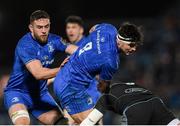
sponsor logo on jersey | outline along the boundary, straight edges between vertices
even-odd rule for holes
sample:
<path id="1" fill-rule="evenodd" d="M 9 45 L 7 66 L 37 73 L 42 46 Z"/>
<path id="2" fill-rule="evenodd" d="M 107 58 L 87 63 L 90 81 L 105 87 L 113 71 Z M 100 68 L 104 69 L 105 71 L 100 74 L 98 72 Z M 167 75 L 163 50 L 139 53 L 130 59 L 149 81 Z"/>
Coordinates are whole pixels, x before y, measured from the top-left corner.
<path id="1" fill-rule="evenodd" d="M 129 93 L 138 92 L 147 92 L 148 90 L 141 88 L 129 88 L 125 90 L 125 93 Z"/>
<path id="2" fill-rule="evenodd" d="M 49 65 L 53 63 L 54 61 L 54 59 L 50 60 L 49 60 L 42 62 L 42 65 Z"/>
<path id="3" fill-rule="evenodd" d="M 19 98 L 18 97 L 14 97 L 11 101 L 13 103 L 14 103 L 19 101 Z"/>
<path id="4" fill-rule="evenodd" d="M 89 105 L 93 104 L 93 101 L 91 97 L 89 97 L 87 101 L 88 105 Z"/>
<path id="5" fill-rule="evenodd" d="M 52 44 L 50 42 L 48 45 L 48 49 L 49 53 L 51 53 L 55 50 Z"/>
<path id="6" fill-rule="evenodd" d="M 97 45 L 98 54 L 101 54 L 100 41 L 100 30 L 98 30 L 97 33 L 96 43 Z"/>

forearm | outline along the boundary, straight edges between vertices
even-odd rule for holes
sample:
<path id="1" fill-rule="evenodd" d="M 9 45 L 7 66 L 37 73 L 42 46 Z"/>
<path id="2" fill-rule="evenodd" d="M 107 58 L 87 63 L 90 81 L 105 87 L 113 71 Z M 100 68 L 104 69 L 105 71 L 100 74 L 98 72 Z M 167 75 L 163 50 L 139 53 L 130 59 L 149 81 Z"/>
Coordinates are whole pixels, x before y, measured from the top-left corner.
<path id="1" fill-rule="evenodd" d="M 44 68 L 40 69 L 39 71 L 37 71 L 36 75 L 34 75 L 37 80 L 45 80 L 55 77 L 58 72 L 60 69 L 58 68 L 48 69 L 50 68 Z"/>
<path id="2" fill-rule="evenodd" d="M 110 85 L 110 81 L 102 80 L 98 80 L 99 84 L 96 86 L 98 86 L 98 90 L 102 93 L 108 93 L 109 91 Z"/>
<path id="3" fill-rule="evenodd" d="M 41 80 L 45 80 L 55 77 L 58 72 L 60 69 L 61 68 L 54 68 L 52 69 L 43 67 L 40 61 L 38 60 L 34 60 L 32 61 L 27 64 L 26 63 L 26 67 L 31 74 L 36 78 L 34 79 Z"/>

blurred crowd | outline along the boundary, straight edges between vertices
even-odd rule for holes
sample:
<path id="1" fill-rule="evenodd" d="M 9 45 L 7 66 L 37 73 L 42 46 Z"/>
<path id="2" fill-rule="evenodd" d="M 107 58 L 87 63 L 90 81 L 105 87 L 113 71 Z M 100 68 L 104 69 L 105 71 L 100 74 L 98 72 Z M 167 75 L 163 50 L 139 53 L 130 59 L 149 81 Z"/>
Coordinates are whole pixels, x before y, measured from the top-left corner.
<path id="1" fill-rule="evenodd" d="M 140 19 L 142 23 L 144 34 L 144 45 L 138 49 L 137 54 L 127 57 L 122 54 L 121 59 L 120 69 L 113 78 L 113 82 L 122 81 L 126 82 L 132 81 L 145 87 L 151 90 L 162 98 L 169 107 L 177 113 L 180 111 L 180 76 L 179 78 L 180 72 L 180 21 L 177 15 L 169 14 L 163 17 L 157 17 L 157 19 Z M 1 70 L 0 77 L 0 124 L 9 124 L 7 121 L 8 119 L 7 112 L 4 108 L 3 103 L 3 89 L 7 83 L 9 77 L 9 73 L 5 72 L 5 75 Z M 6 123 L 2 116 L 5 113 L 4 119 L 6 117 Z M 8 68 L 8 72 L 9 70 L 11 68 Z"/>

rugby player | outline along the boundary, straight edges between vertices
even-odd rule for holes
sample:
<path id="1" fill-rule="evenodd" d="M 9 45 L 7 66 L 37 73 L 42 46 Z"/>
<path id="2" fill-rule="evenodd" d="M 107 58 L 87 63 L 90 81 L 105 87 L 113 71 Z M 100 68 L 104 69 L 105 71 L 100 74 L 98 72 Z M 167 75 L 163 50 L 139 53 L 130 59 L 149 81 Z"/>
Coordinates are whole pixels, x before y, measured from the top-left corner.
<path id="1" fill-rule="evenodd" d="M 87 41 L 84 40 L 86 40 L 84 34 L 84 23 L 81 17 L 73 15 L 68 17 L 67 16 L 66 23 L 66 34 L 68 38 L 68 42 L 72 43 L 70 44 L 74 44 L 78 46 L 79 46 Z M 101 94 L 100 93 L 97 89 L 97 86 L 98 82 L 95 77 L 94 79 L 89 86 L 89 89 L 87 91 L 92 98 L 94 103 L 96 103 L 99 98 Z"/>
<path id="2" fill-rule="evenodd" d="M 68 16 L 65 22 L 66 22 L 66 33 L 68 40 L 71 44 L 75 44 L 75 45 L 79 46 L 84 43 L 85 43 L 85 39 L 86 37 L 84 35 L 84 23 L 81 17 L 73 15 L 69 16 Z M 100 93 L 97 89 L 97 83 L 98 83 L 96 79 L 94 77 L 94 79 L 89 86 L 88 91 L 87 89 L 88 94 L 92 97 L 93 102 L 96 103 L 99 98 L 101 94 Z M 75 124 L 75 123 L 72 119 L 68 114 L 65 114 L 65 117 L 67 117 L 69 121 L 69 124 Z M 67 112 L 66 110 L 65 113 Z"/>
<path id="3" fill-rule="evenodd" d="M 49 33 L 50 27 L 50 17 L 48 13 L 42 10 L 37 10 L 32 13 L 30 17 L 30 21 L 29 28 L 30 32 L 24 35 L 19 41 L 16 47 L 15 52 L 14 62 L 13 69 L 11 73 L 10 78 L 6 87 L 4 91 L 4 102 L 5 106 L 8 110 L 9 115 L 13 123 L 17 125 L 29 125 L 30 123 L 29 112 L 37 119 L 44 124 L 54 124 L 60 117 L 60 112 L 57 104 L 51 96 L 48 91 L 47 84 L 47 79 L 55 77 L 57 73 L 61 68 L 56 68 L 50 69 L 49 67 L 53 62 L 55 53 L 59 51 L 67 52 L 67 53 L 71 54 L 78 48 L 74 45 L 67 46 L 62 42 L 60 37 L 54 34 Z"/>
<path id="4" fill-rule="evenodd" d="M 150 91 L 142 87 L 137 85 L 134 83 L 115 83 L 110 86 L 109 93 L 102 95 L 100 99 L 98 101 L 94 109 L 93 110 L 88 116 L 81 124 L 82 126 L 87 125 L 94 125 L 102 118 L 106 111 L 107 110 L 109 110 L 119 114 L 123 116 L 122 119 L 122 125 L 180 125 L 180 121 L 174 116 L 172 112 L 170 112 L 161 99 Z"/>
<path id="5" fill-rule="evenodd" d="M 90 34 L 85 40 L 83 44 L 79 46 L 78 50 L 72 55 L 70 57 L 69 61 L 65 65 L 58 73 L 55 79 L 54 84 L 54 91 L 60 102 L 62 108 L 67 110 L 67 111 L 71 116 L 78 124 L 81 123 L 92 110 L 92 109 L 95 104 L 92 99 L 91 95 L 89 95 L 87 91 L 89 87 L 95 76 L 99 74 L 99 88 L 104 92 L 107 86 L 108 86 L 113 75 L 117 70 L 119 66 L 119 52 L 121 51 L 128 55 L 136 51 L 136 47 L 142 43 L 142 35 L 140 29 L 136 25 L 128 23 L 124 23 L 118 30 L 111 24 L 102 23 L 95 26 L 93 30 Z"/>

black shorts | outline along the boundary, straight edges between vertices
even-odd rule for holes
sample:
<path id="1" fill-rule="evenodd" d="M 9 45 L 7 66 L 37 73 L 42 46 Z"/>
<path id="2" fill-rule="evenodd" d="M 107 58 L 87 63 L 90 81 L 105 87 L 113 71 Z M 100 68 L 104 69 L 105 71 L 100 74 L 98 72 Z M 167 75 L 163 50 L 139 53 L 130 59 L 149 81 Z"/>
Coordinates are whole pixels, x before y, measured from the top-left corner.
<path id="1" fill-rule="evenodd" d="M 166 125 L 174 119 L 175 119 L 175 117 L 166 107 L 161 99 L 157 97 L 153 97 L 148 100 L 146 100 L 134 103 L 126 107 L 123 112 L 123 120 L 122 118 L 123 124 L 128 125 Z"/>

